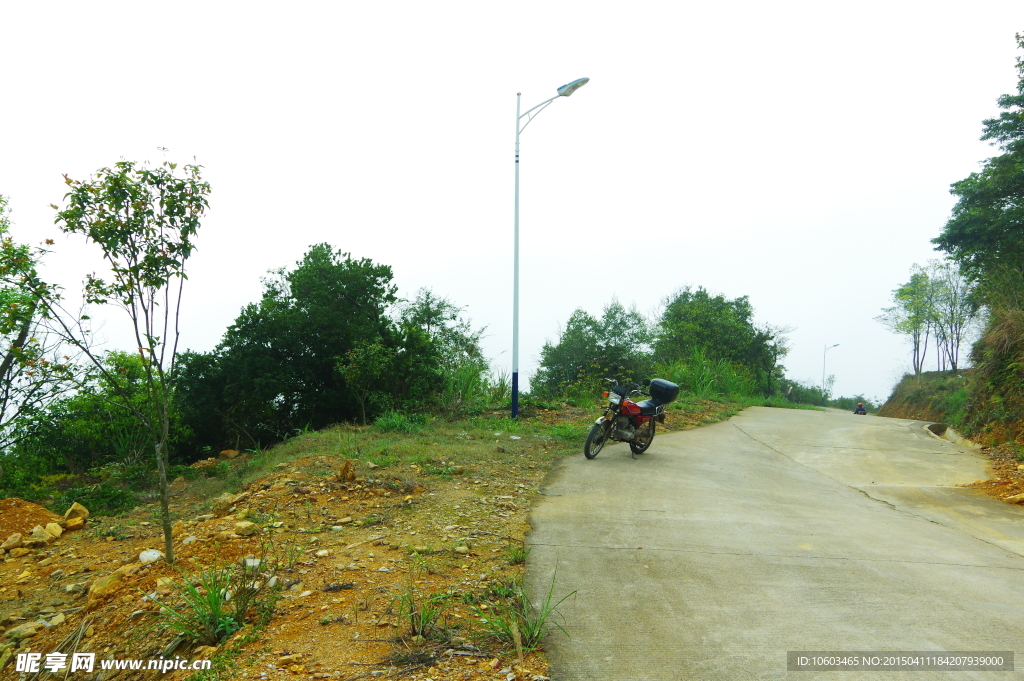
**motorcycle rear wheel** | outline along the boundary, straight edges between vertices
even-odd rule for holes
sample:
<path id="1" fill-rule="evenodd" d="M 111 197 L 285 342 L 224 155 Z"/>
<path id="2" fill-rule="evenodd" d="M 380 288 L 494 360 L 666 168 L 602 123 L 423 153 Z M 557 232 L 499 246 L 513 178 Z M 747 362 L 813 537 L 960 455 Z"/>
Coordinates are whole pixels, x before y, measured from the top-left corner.
<path id="1" fill-rule="evenodd" d="M 629 442 L 630 449 L 634 455 L 643 453 L 648 449 L 654 438 L 655 434 L 655 422 L 653 418 L 648 421 L 646 425 L 640 429 L 632 441 Z"/>
<path id="2" fill-rule="evenodd" d="M 591 429 L 584 446 L 584 454 L 587 459 L 591 459 L 595 458 L 602 448 L 609 437 L 611 429 L 611 421 L 606 421 L 594 425 Z"/>

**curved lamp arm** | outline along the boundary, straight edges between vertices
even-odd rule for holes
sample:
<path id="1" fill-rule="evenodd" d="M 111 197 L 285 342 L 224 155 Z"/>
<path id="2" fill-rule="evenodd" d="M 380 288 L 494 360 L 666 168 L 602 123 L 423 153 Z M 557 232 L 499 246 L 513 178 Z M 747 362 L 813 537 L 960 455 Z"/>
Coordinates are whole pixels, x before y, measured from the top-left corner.
<path id="1" fill-rule="evenodd" d="M 566 97 L 570 96 L 578 89 L 589 82 L 589 78 L 585 77 L 573 81 L 558 88 L 556 96 L 542 102 L 518 116 L 520 121 L 527 116 L 527 121 L 521 125 L 518 130 L 520 134 L 537 115 L 552 102 L 560 97 Z"/>

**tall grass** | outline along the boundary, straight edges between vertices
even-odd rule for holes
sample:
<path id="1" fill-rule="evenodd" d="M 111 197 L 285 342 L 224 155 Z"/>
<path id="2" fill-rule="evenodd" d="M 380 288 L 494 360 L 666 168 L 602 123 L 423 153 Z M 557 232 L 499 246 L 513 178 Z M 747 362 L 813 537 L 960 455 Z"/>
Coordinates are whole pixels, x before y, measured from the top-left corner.
<path id="1" fill-rule="evenodd" d="M 488 409 L 501 408 L 511 397 L 511 380 L 508 372 L 493 372 L 478 362 L 471 360 L 466 360 L 446 373 L 443 386 L 437 399 L 437 405 L 442 414 L 450 418 L 467 415 L 476 414 Z"/>
<path id="2" fill-rule="evenodd" d="M 755 395 L 756 385 L 754 377 L 746 368 L 734 364 L 724 359 L 710 359 L 703 349 L 694 349 L 689 357 L 679 359 L 667 364 L 658 365 L 655 370 L 656 375 L 679 385 L 681 389 L 697 398 L 714 400 L 731 399 L 738 400 Z"/>

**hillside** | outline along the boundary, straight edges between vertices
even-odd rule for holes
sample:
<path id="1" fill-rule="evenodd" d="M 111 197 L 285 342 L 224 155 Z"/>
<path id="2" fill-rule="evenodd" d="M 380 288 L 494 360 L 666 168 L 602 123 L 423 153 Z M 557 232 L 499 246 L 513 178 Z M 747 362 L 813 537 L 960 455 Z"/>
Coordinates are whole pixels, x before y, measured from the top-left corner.
<path id="1" fill-rule="evenodd" d="M 561 456 L 578 456 L 594 414 L 569 408 L 513 423 L 500 417 L 404 424 L 401 430 L 340 426 L 298 436 L 266 452 L 223 452 L 224 461 L 198 461 L 194 479 L 178 478 L 172 485 L 176 564 L 168 565 L 152 553 L 163 548 L 157 504 L 147 503 L 117 517 L 97 517 L 83 509 L 65 517 L 21 499 L 0 500 L 0 678 L 13 678 L 18 654 L 51 654 L 93 653 L 97 665 L 128 660 L 210 660 L 210 670 L 109 670 L 83 679 L 260 679 L 331 678 L 349 681 L 366 677 L 450 681 L 481 677 L 523 681 L 543 681 L 548 666 L 540 652 L 530 652 L 530 637 L 560 621 L 556 613 L 541 621 L 521 588 L 526 559 L 527 514 L 551 465 Z M 681 399 L 670 408 L 664 431 L 692 427 L 731 416 L 740 405 Z M 555 583 L 553 604 L 565 595 Z M 533 604 L 543 607 L 544 594 L 534 594 Z M 248 593 L 253 599 L 234 608 Z"/>
<path id="2" fill-rule="evenodd" d="M 967 372 L 952 374 L 948 372 L 923 372 L 919 378 L 908 373 L 895 387 L 892 394 L 877 412 L 879 416 L 937 422 L 960 426 L 967 397 Z"/>

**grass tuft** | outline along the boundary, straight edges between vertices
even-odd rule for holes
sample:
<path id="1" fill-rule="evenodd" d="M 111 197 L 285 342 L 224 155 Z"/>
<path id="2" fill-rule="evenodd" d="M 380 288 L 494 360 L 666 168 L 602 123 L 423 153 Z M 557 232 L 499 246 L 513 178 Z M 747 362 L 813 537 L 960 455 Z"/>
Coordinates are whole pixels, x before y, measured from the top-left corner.
<path id="1" fill-rule="evenodd" d="M 510 585 L 511 593 L 506 603 L 485 610 L 477 607 L 472 608 L 486 631 L 485 636 L 494 638 L 527 652 L 535 650 L 546 632 L 550 621 L 561 631 L 568 635 L 564 628 L 552 619 L 559 605 L 570 597 L 576 595 L 576 591 L 571 592 L 554 602 L 554 592 L 556 576 L 553 574 L 549 590 L 543 603 L 539 608 L 534 608 L 520 583 L 515 582 Z"/>

